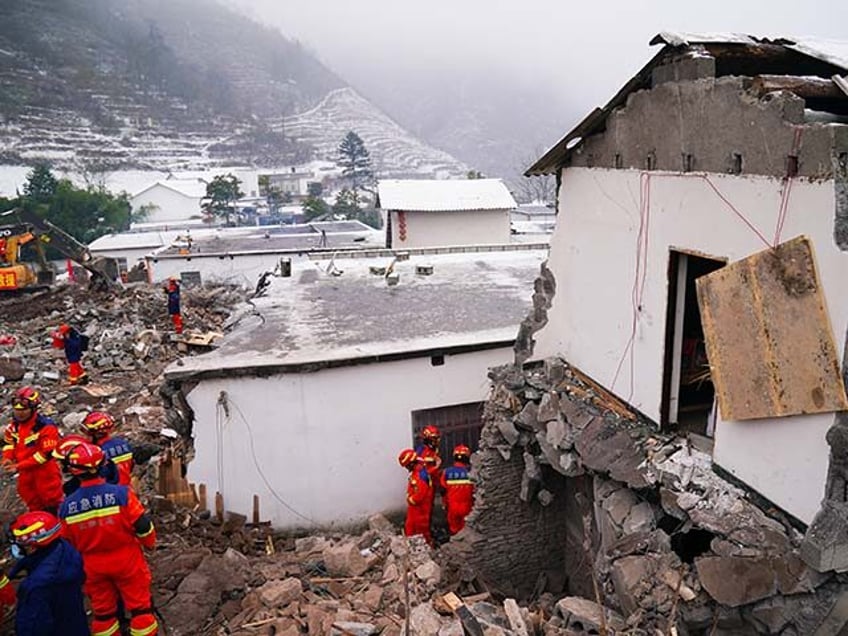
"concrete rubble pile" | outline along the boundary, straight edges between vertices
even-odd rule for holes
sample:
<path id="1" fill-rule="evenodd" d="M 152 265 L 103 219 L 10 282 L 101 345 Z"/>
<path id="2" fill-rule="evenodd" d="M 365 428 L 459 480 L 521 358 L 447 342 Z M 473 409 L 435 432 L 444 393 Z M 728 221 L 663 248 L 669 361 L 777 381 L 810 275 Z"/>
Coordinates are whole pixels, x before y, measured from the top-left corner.
<path id="1" fill-rule="evenodd" d="M 297 538 L 271 534 L 267 528 L 246 529 L 243 518 L 227 530 L 209 531 L 213 523 L 192 517 L 182 534 L 169 534 L 152 559 L 157 589 L 154 599 L 172 636 L 202 633 L 240 636 L 271 635 L 392 636 L 464 636 L 462 623 L 443 599 L 443 593 L 461 589 L 462 583 L 447 576 L 441 558 L 420 537 L 406 538 L 399 535 L 399 528 L 381 515 L 372 516 L 362 534 L 314 534 Z M 486 636 L 525 636 L 548 633 L 543 622 L 549 617 L 554 623 L 573 626 L 569 634 L 592 633 L 579 631 L 599 626 L 602 608 L 581 598 L 544 599 L 548 607 L 521 608 L 513 598 L 498 601 L 487 592 L 466 596 L 466 609 Z M 247 554 L 229 545 L 233 533 L 253 537 L 253 542 L 244 545 Z M 606 624 L 615 624 L 611 612 Z M 178 510 L 177 517 L 189 514 Z M 206 531 L 204 540 L 196 537 Z"/>
<path id="2" fill-rule="evenodd" d="M 598 385 L 558 358 L 523 367 L 509 365 L 492 370 L 493 391 L 486 405 L 480 451 L 472 459 L 479 486 L 475 506 L 466 529 L 449 548 L 467 569 L 498 585 L 516 577 L 521 565 L 502 561 L 503 541 L 521 541 L 504 529 L 503 515 L 486 502 L 497 500 L 508 464 L 517 468 L 511 496 L 520 500 L 538 537 L 544 532 L 547 510 L 555 509 L 559 524 L 556 549 L 578 553 L 558 556 L 560 563 L 571 564 L 566 587 L 583 591 L 584 599 L 560 600 L 560 614 L 592 615 L 596 624 L 600 614 L 596 601 L 607 607 L 607 633 L 650 634 L 813 634 L 821 623 L 835 620 L 836 599 L 848 589 L 846 575 L 813 571 L 799 556 L 802 534 L 777 509 L 759 507 L 754 495 L 721 478 L 712 468 L 710 455 L 693 448 L 687 439 L 663 434 Z M 570 633 L 567 620 L 551 620 L 544 633 L 549 636 Z M 582 552 L 583 571 L 576 570 Z"/>

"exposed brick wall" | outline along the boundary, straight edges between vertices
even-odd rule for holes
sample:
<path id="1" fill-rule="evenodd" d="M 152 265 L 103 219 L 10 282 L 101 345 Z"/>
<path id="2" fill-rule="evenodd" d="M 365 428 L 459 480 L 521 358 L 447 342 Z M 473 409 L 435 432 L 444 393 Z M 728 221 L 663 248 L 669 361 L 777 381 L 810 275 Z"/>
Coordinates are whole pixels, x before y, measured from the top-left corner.
<path id="1" fill-rule="evenodd" d="M 550 504 L 544 507 L 537 499 L 527 504 L 519 499 L 525 466 L 521 452 L 512 452 L 506 461 L 495 448 L 497 432 L 491 426 L 484 429 L 481 451 L 474 455 L 473 468 L 478 486 L 474 509 L 467 521 L 468 530 L 451 541 L 451 549 L 460 551 L 466 564 L 489 585 L 502 592 L 520 597 L 528 597 L 540 582 L 540 576 L 546 580 L 562 578 L 565 572 L 566 533 L 566 478 L 554 473 L 544 475 L 544 487 L 554 495 Z"/>

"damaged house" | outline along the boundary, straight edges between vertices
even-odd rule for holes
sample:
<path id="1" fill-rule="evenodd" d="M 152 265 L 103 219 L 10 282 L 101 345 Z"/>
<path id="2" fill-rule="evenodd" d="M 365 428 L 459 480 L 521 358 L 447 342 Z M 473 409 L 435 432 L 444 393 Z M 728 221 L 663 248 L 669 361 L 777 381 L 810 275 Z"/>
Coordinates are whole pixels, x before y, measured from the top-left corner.
<path id="1" fill-rule="evenodd" d="M 613 631 L 642 628 L 688 634 L 837 634 L 848 622 L 848 589 L 839 573 L 848 570 L 844 356 L 848 326 L 848 81 L 848 44 L 728 35 L 663 34 L 651 41 L 662 49 L 603 107 L 592 112 L 528 170 L 527 175 L 557 175 L 558 217 L 549 259 L 535 287 L 534 310 L 518 332 L 515 364 L 490 371 L 494 386 L 474 467 L 480 489 L 466 531 L 449 546 L 492 588 L 536 598 L 543 590 L 574 595 L 556 603 L 561 626 L 604 624 Z"/>
<path id="2" fill-rule="evenodd" d="M 166 379 L 179 385 L 193 414 L 194 459 L 188 465 L 188 480 L 220 495 L 227 510 L 250 516 L 256 499 L 260 517 L 278 527 L 328 527 L 360 522 L 376 511 L 393 512 L 404 510 L 406 472 L 396 463 L 399 450 L 412 446 L 416 431 L 433 422 L 443 429 L 443 453 L 462 442 L 476 449 L 480 429 L 482 404 L 488 392 L 487 368 L 509 362 L 519 323 L 530 307 L 530 289 L 548 252 L 543 246 L 519 245 L 492 252 L 476 247 L 394 253 L 385 249 L 378 255 L 353 251 L 312 255 L 292 262 L 290 271 L 275 278 L 238 315 L 217 351 L 184 359 L 166 369 Z"/>

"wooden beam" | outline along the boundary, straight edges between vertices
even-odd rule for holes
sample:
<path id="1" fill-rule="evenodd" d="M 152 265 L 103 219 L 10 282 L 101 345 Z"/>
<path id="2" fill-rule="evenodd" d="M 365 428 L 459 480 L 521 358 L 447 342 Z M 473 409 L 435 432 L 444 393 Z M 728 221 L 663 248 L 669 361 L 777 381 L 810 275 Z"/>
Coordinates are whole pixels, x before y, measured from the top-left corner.
<path id="1" fill-rule="evenodd" d="M 751 90 L 760 97 L 768 93 L 783 90 L 791 92 L 803 98 L 818 98 L 843 99 L 848 98 L 832 80 L 813 76 L 761 75 L 754 77 Z"/>

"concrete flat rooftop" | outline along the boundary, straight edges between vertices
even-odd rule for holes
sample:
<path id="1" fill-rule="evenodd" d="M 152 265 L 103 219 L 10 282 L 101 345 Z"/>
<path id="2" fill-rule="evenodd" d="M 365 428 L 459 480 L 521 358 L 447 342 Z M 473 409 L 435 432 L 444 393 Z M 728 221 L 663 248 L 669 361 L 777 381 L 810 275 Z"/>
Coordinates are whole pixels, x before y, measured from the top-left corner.
<path id="1" fill-rule="evenodd" d="M 547 255 L 545 248 L 439 254 L 412 254 L 408 260 L 394 262 L 394 272 L 400 276 L 397 285 L 390 285 L 385 277 L 371 273 L 371 268 L 391 265 L 392 257 L 304 259 L 293 263 L 292 276 L 272 278 L 266 294 L 240 309 L 231 320 L 233 326 L 217 349 L 207 354 L 185 358 L 166 369 L 167 378 L 230 375 L 236 371 L 295 371 L 306 367 L 353 364 L 378 357 L 423 355 L 426 351 L 461 347 L 482 348 L 500 343 L 505 347 L 516 337 L 519 324 L 531 311 L 534 282 Z M 417 266 L 433 267 L 430 276 L 416 273 Z"/>

